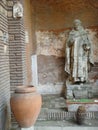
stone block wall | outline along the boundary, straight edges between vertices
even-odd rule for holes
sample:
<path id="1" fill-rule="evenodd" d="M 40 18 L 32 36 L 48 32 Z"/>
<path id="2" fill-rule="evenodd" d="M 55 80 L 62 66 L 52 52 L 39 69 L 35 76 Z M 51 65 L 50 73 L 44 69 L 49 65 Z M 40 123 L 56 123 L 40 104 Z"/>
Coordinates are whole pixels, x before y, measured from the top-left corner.
<path id="1" fill-rule="evenodd" d="M 10 95 L 10 81 L 9 66 L 9 45 L 7 37 L 8 31 L 8 27 L 7 12 L 7 1 L 5 0 L 0 0 L 0 130 L 9 130 L 9 128 L 8 128 L 10 124 L 10 101 L 9 103 Z"/>

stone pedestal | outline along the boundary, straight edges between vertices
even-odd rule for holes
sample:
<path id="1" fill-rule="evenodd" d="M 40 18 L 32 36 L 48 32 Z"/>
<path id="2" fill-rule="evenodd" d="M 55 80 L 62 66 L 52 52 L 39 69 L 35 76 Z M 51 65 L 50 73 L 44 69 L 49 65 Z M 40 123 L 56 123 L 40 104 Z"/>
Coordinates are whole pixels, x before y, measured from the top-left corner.
<path id="1" fill-rule="evenodd" d="M 73 84 L 66 84 L 66 90 L 67 88 L 66 97 L 68 99 L 75 99 L 73 98 L 78 99 L 86 98 L 86 99 L 90 98 L 94 98 L 96 94 L 95 95 L 96 91 L 94 89 L 97 87 L 93 85 L 95 84 L 88 83 L 90 84 L 79 84 L 81 85 Z M 97 91 L 98 93 L 98 90 Z M 97 95 L 98 97 L 98 94 Z"/>
<path id="2" fill-rule="evenodd" d="M 98 111 L 98 84 L 92 83 L 76 84 L 74 84 L 66 83 L 66 90 L 67 88 L 66 95 L 66 99 L 67 97 L 66 104 L 69 112 L 70 111 L 77 111 L 77 108 L 82 105 L 84 105 L 86 109 L 86 111 Z"/>
<path id="3" fill-rule="evenodd" d="M 21 128 L 21 130 L 34 130 L 34 126 L 33 126 L 29 128 Z"/>

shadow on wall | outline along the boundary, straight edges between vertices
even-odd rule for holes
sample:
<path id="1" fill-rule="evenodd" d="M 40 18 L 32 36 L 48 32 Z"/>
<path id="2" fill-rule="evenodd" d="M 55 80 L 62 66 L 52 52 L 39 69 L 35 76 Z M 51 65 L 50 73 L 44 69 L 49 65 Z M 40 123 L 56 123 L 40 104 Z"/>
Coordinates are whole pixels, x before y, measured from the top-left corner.
<path id="1" fill-rule="evenodd" d="M 4 109 L 0 111 L 0 130 L 9 130 L 11 126 L 11 120 L 10 119 L 12 118 L 10 117 L 11 115 L 8 107 L 10 106 L 5 106 L 5 108 Z"/>

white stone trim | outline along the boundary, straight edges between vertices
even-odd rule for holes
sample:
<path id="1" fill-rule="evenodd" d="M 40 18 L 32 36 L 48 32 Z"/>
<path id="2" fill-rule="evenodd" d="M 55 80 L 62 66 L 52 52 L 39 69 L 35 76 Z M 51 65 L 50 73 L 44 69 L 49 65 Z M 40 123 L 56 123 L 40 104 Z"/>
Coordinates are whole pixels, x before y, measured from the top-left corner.
<path id="1" fill-rule="evenodd" d="M 31 59 L 32 63 L 32 85 L 37 86 L 38 84 L 38 74 L 37 61 L 37 55 L 32 55 Z"/>

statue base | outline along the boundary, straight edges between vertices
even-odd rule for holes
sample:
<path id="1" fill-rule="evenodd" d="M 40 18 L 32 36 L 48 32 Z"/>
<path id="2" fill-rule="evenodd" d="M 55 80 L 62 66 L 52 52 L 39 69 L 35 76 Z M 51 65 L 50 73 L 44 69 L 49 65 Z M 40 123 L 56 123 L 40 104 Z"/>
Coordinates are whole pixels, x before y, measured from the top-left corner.
<path id="1" fill-rule="evenodd" d="M 82 105 L 85 106 L 87 112 L 88 111 L 98 111 L 98 85 L 94 83 L 90 83 L 86 84 L 88 83 L 82 84 L 68 84 L 67 82 L 66 87 L 66 91 L 67 89 L 66 94 L 66 99 L 67 97 L 66 104 L 69 112 L 70 111 L 76 111 L 78 107 Z"/>
<path id="2" fill-rule="evenodd" d="M 80 99 L 87 98 L 85 99 L 92 98 L 93 98 L 93 87 L 92 89 L 93 84 L 66 84 L 66 98 L 69 99 Z"/>

